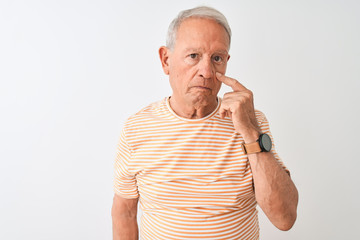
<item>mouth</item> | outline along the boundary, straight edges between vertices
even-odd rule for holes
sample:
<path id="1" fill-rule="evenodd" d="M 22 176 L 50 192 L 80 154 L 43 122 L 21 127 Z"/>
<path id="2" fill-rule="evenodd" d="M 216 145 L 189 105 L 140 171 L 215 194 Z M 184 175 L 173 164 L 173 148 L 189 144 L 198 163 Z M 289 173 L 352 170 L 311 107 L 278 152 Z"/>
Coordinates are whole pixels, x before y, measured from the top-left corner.
<path id="1" fill-rule="evenodd" d="M 207 87 L 201 86 L 195 86 L 191 87 L 194 88 L 198 90 L 205 90 L 203 91 L 207 90 L 211 90 L 212 89 Z"/>

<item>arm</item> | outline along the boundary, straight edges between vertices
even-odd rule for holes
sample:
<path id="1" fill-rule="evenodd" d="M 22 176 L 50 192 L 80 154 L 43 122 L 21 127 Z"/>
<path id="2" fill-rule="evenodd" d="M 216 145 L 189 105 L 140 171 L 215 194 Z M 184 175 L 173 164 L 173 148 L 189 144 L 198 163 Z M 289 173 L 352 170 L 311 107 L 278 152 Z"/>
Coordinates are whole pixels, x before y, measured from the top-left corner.
<path id="1" fill-rule="evenodd" d="M 296 219 L 297 213 L 298 193 L 296 188 L 290 177 L 286 172 L 279 164 L 271 152 L 260 152 L 262 153 L 250 154 L 248 156 L 253 176 L 254 185 L 256 198 L 259 205 L 272 223 L 278 228 L 282 230 L 289 230 L 293 225 Z M 253 101 L 253 95 L 251 91 L 246 88 L 236 80 L 217 73 L 217 79 L 232 88 L 235 92 L 229 92 L 224 95 L 220 110 L 220 117 L 230 116 L 232 120 L 236 131 L 242 135 L 246 144 L 256 142 L 261 132 L 256 119 Z"/>
<path id="2" fill-rule="evenodd" d="M 248 157 L 252 171 L 256 198 L 259 205 L 272 223 L 281 230 L 289 230 L 295 222 L 297 214 L 298 192 L 288 173 L 279 165 L 272 152 L 260 152 L 262 153 L 249 154 Z M 244 136 L 245 143 L 255 142 L 258 139 L 259 133 L 255 131 L 252 135 Z"/>
<path id="3" fill-rule="evenodd" d="M 137 240 L 138 238 L 137 212 L 137 208 L 138 198 L 134 199 L 129 199 L 123 198 L 115 194 L 113 201 L 112 211 L 111 212 L 112 216 L 113 230 L 113 240 Z"/>

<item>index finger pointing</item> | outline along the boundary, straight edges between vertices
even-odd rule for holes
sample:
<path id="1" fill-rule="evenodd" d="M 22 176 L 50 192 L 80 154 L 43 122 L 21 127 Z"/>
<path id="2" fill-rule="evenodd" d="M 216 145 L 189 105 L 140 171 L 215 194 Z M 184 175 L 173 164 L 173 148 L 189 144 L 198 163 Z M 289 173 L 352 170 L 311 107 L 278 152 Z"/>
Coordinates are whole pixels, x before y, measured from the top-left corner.
<path id="1" fill-rule="evenodd" d="M 228 86 L 229 86 L 235 91 L 243 91 L 248 89 L 235 79 L 228 77 L 218 72 L 216 72 L 216 76 L 218 80 L 222 82 Z"/>

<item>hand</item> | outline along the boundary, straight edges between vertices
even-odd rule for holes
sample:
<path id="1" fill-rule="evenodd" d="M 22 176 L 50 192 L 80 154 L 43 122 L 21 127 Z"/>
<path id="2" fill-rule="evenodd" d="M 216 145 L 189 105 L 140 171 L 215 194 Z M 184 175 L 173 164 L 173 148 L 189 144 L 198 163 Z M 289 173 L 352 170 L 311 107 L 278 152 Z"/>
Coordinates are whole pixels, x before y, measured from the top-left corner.
<path id="1" fill-rule="evenodd" d="M 260 134 L 260 130 L 255 114 L 253 99 L 253 94 L 250 90 L 245 87 L 235 79 L 225 76 L 217 72 L 216 75 L 217 79 L 223 83 L 229 86 L 234 90 L 231 92 L 225 93 L 220 107 L 219 113 L 221 118 L 227 116 L 231 118 L 235 128 L 236 132 L 240 133 L 244 139 L 245 143 L 255 142 L 258 138 Z"/>

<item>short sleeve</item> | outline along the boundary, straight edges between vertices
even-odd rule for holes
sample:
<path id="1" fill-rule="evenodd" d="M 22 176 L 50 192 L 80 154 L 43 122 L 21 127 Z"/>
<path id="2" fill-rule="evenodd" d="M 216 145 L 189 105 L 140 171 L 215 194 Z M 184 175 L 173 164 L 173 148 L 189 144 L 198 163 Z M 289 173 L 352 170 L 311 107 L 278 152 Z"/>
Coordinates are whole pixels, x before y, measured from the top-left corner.
<path id="1" fill-rule="evenodd" d="M 120 136 L 117 148 L 117 152 L 115 160 L 114 169 L 114 192 L 120 196 L 124 198 L 139 198 L 138 189 L 136 183 L 136 177 L 130 173 L 129 169 L 129 165 L 131 161 L 131 151 L 130 147 L 126 141 L 125 131 L 123 130 Z"/>
<path id="2" fill-rule="evenodd" d="M 285 165 L 279 156 L 276 151 L 274 140 L 274 139 L 271 133 L 269 123 L 266 117 L 262 112 L 258 111 L 256 112 L 260 115 L 258 119 L 259 119 L 259 123 L 261 130 L 262 133 L 265 133 L 269 135 L 272 141 L 272 147 L 271 151 L 278 162 L 286 172 L 290 175 L 290 172 Z"/>

